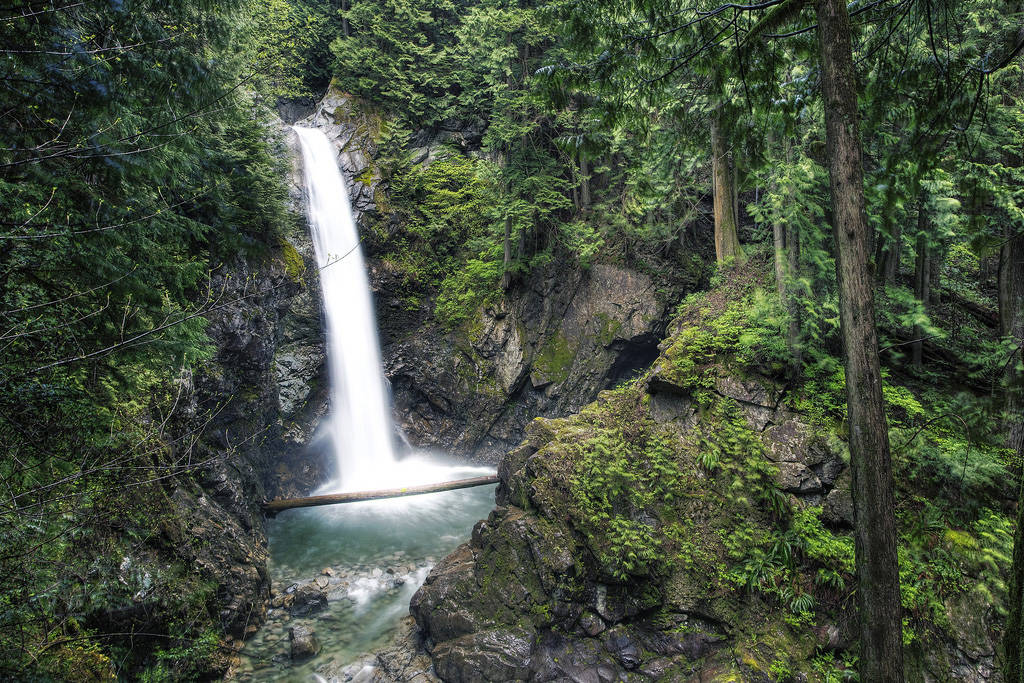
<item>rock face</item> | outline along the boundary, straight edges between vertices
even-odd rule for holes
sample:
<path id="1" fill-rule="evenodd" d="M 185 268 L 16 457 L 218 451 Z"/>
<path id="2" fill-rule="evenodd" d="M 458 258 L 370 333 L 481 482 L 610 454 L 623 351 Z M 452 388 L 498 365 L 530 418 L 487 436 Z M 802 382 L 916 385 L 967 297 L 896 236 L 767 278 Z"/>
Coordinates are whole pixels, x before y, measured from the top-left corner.
<path id="1" fill-rule="evenodd" d="M 438 677 L 445 681 L 754 681 L 819 680 L 823 660 L 838 678 L 855 643 L 856 625 L 846 598 L 853 585 L 853 543 L 849 533 L 849 478 L 844 445 L 835 432 L 797 412 L 788 401 L 784 385 L 759 369 L 765 363 L 743 334 L 748 323 L 730 303 L 744 298 L 749 270 L 686 309 L 661 347 L 661 356 L 637 383 L 606 391 L 572 418 L 532 420 L 525 441 L 500 462 L 496 509 L 473 529 L 471 540 L 435 566 L 410 604 Z M 977 605 L 976 597 L 948 597 L 940 627 L 915 621 L 926 642 L 907 657 L 913 680 L 993 680 L 994 633 L 991 612 L 962 613 L 962 601 Z"/>
<path id="2" fill-rule="evenodd" d="M 532 274 L 529 279 L 507 292 L 501 303 L 480 312 L 470 323 L 450 332 L 438 326 L 430 313 L 430 302 L 412 312 L 394 292 L 399 290 L 386 262 L 375 260 L 370 243 L 369 260 L 371 285 L 375 292 L 385 371 L 392 388 L 396 420 L 411 444 L 493 463 L 520 440 L 526 424 L 532 417 L 570 414 L 595 398 L 598 391 L 629 377 L 654 361 L 667 319 L 667 305 L 697 281 L 680 282 L 659 294 L 649 276 L 626 267 L 598 263 L 588 271 L 568 271 L 556 264 Z M 313 114 L 298 124 L 321 128 L 335 144 L 356 218 L 363 227 L 388 194 L 375 161 L 381 118 L 360 102 L 331 88 Z M 431 134 L 421 132 L 413 142 L 412 163 L 429 164 L 442 144 L 453 144 L 468 152 L 478 148 L 481 131 L 452 123 Z"/>
<path id="3" fill-rule="evenodd" d="M 268 498 L 303 494 L 327 478 L 319 456 L 306 446 L 326 403 L 323 378 L 323 345 L 319 315 L 319 280 L 312 259 L 312 248 L 302 220 L 295 220 L 280 243 L 261 255 L 241 255 L 212 273 L 211 290 L 219 298 L 208 315 L 208 333 L 215 351 L 211 359 L 181 379 L 181 394 L 167 429 L 176 436 L 174 457 L 180 462 L 199 463 L 192 476 L 170 479 L 170 500 L 177 514 L 162 529 L 177 560 L 200 579 L 215 584 L 220 626 L 227 635 L 240 639 L 251 635 L 263 621 L 269 586 L 264 518 L 260 503 Z M 279 154 L 290 154 L 282 145 Z"/>
<path id="4" fill-rule="evenodd" d="M 480 311 L 473 323 L 446 335 L 425 317 L 421 334 L 408 337 L 384 326 L 386 369 L 393 388 L 396 413 L 405 432 L 414 443 L 493 462 L 518 442 L 528 421 L 536 416 L 558 416 L 576 411 L 596 396 L 597 392 L 631 376 L 654 360 L 666 317 L 665 302 L 656 295 L 650 277 L 626 268 L 599 263 L 586 272 L 565 273 L 554 267 L 535 273 L 526 285 L 510 293 L 499 306 Z"/>

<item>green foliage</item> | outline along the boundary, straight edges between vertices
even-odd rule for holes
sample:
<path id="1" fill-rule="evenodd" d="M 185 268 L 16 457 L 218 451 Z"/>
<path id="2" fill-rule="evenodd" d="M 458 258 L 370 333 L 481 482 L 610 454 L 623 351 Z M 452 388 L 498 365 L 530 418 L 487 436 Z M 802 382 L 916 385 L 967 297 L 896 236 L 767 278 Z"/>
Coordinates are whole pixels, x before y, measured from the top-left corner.
<path id="1" fill-rule="evenodd" d="M 762 290 L 755 289 L 750 295 L 726 303 L 709 306 L 698 298 L 684 300 L 676 314 L 694 322 L 680 330 L 665 353 L 673 380 L 692 391 L 700 403 L 709 404 L 722 367 L 749 372 L 759 371 L 770 374 L 780 371 L 790 357 L 781 328 L 784 318 L 776 300 L 767 297 Z"/>
<path id="2" fill-rule="evenodd" d="M 260 94 L 270 100 L 320 97 L 330 79 L 330 73 L 326 67 L 330 57 L 329 46 L 332 35 L 340 30 L 339 19 L 330 0 L 249 0 L 245 7 L 248 55 L 254 73 L 253 86 Z"/>
<path id="3" fill-rule="evenodd" d="M 10 126 L 0 153 L 0 313 L 4 351 L 0 361 L 0 477 L 5 483 L 0 518 L 4 549 L 0 562 L 0 677 L 63 679 L 129 677 L 141 670 L 156 646 L 150 639 L 119 652 L 123 637 L 104 633 L 152 632 L 158 641 L 180 623 L 174 638 L 190 639 L 218 624 L 206 589 L 196 590 L 196 568 L 174 574 L 147 563 L 148 575 L 120 568 L 121 557 L 146 558 L 160 548 L 160 517 L 167 512 L 163 486 L 190 486 L 193 467 L 176 460 L 175 431 L 185 429 L 178 410 L 181 372 L 204 362 L 213 353 L 205 333 L 207 316 L 229 304 L 229 289 L 210 271 L 241 254 L 256 263 L 277 247 L 279 232 L 294 220 L 287 212 L 286 167 L 268 132 L 269 116 L 249 95 L 246 2 L 70 3 L 42 11 L 32 2 L 9 3 L 0 22 L 0 40 L 7 51 L 0 65 Z M 212 667 L 174 668 L 189 677 Z"/>
<path id="4" fill-rule="evenodd" d="M 371 2 L 357 0 L 350 3 L 350 8 L 341 14 L 351 27 L 349 34 L 338 37 L 329 46 L 336 59 L 337 84 L 342 90 L 370 100 L 388 111 L 398 112 L 410 123 L 428 125 L 446 118 L 449 112 L 451 96 L 449 90 L 454 84 L 453 64 L 449 48 L 454 41 L 453 30 L 458 23 L 455 12 L 455 4 L 450 0 L 387 0 Z"/>
<path id="5" fill-rule="evenodd" d="M 580 511 L 582 529 L 606 571 L 617 580 L 625 581 L 632 577 L 650 577 L 664 574 L 671 565 L 671 559 L 666 549 L 665 531 L 657 521 L 641 518 L 651 511 L 665 510 L 679 494 L 679 466 L 671 443 L 651 433 L 654 425 L 644 424 L 640 433 L 628 436 L 617 430 L 602 431 L 576 447 L 579 456 L 572 484 L 573 503 Z"/>

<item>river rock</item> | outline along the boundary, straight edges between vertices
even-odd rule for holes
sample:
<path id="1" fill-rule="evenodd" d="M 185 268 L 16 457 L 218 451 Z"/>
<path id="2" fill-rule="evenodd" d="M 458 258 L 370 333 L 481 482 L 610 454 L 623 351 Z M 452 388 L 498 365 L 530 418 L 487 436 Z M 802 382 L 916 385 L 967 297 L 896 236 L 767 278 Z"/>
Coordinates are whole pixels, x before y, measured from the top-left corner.
<path id="1" fill-rule="evenodd" d="M 293 616 L 306 616 L 320 611 L 326 608 L 328 603 L 327 596 L 320 588 L 312 584 L 307 584 L 300 587 L 294 592 L 292 605 L 288 606 L 289 613 Z"/>
<path id="2" fill-rule="evenodd" d="M 321 645 L 314 632 L 311 628 L 305 626 L 297 625 L 289 629 L 290 655 L 293 660 L 298 660 L 307 659 L 319 653 Z"/>

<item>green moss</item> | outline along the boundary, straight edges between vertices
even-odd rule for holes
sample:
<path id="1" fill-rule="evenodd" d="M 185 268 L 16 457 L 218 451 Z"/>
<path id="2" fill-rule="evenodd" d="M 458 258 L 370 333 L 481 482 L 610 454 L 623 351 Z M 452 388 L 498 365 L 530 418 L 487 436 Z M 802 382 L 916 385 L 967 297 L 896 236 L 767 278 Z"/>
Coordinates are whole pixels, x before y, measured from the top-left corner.
<path id="1" fill-rule="evenodd" d="M 575 357 L 577 350 L 566 338 L 560 330 L 554 336 L 548 339 L 538 352 L 533 363 L 534 372 L 544 381 L 559 384 L 567 379 Z"/>
<path id="2" fill-rule="evenodd" d="M 281 259 L 284 265 L 287 276 L 293 281 L 304 286 L 304 277 L 306 268 L 304 260 L 292 244 L 284 240 L 280 242 L 281 252 Z"/>
<path id="3" fill-rule="evenodd" d="M 372 185 L 374 177 L 374 172 L 372 167 L 368 166 L 365 170 L 354 178 L 355 182 L 360 182 L 368 187 Z"/>
<path id="4" fill-rule="evenodd" d="M 622 321 L 610 317 L 603 313 L 598 313 L 596 317 L 598 328 L 597 339 L 602 346 L 606 346 L 612 342 L 615 338 L 622 326 Z"/>

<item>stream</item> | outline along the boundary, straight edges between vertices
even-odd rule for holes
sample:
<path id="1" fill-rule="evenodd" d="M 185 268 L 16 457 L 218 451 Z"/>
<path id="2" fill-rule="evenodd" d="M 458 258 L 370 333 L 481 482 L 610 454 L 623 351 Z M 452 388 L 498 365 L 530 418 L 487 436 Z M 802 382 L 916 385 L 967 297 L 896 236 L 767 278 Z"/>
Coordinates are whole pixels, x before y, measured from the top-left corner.
<path id="1" fill-rule="evenodd" d="M 285 511 L 269 522 L 270 570 L 276 598 L 291 587 L 319 581 L 328 597 L 326 609 L 307 616 L 292 615 L 287 607 L 270 608 L 266 625 L 246 644 L 234 678 L 239 681 L 313 681 L 315 672 L 328 678 L 365 653 L 386 644 L 407 612 L 409 601 L 435 562 L 467 540 L 473 525 L 494 507 L 494 485 L 397 499 Z M 462 465 L 435 457 L 429 460 L 417 458 L 407 463 L 413 470 L 433 469 L 449 480 L 494 473 L 492 469 Z M 291 662 L 288 629 L 295 626 L 312 627 L 323 648 L 317 656 L 301 662 Z"/>

